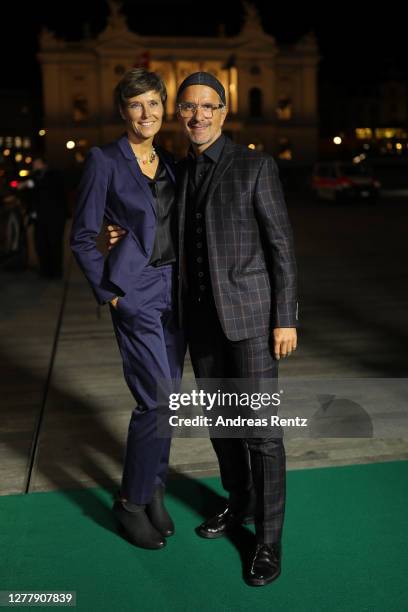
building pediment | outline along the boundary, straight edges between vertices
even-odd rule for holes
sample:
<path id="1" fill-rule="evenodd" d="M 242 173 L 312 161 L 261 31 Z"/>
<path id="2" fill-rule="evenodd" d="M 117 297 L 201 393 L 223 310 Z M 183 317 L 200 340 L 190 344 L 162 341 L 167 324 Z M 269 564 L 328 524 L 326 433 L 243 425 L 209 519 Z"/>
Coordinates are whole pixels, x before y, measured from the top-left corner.
<path id="1" fill-rule="evenodd" d="M 119 51 L 129 49 L 133 49 L 136 47 L 141 47 L 143 44 L 139 36 L 127 30 L 120 32 L 116 31 L 112 32 L 107 32 L 106 30 L 98 36 L 95 42 L 95 49 L 98 51 L 111 51 L 109 50 Z"/>
<path id="2" fill-rule="evenodd" d="M 129 30 L 125 16 L 121 13 L 121 3 L 116 0 L 108 0 L 110 11 L 106 28 L 100 33 L 96 40 L 96 50 L 110 49 L 121 50 L 128 48 L 133 48 L 141 45 L 139 36 Z"/>
<path id="3" fill-rule="evenodd" d="M 252 3 L 247 0 L 243 1 L 245 17 L 239 34 L 235 37 L 234 37 L 236 45 L 245 51 L 266 53 L 264 51 L 271 51 L 275 53 L 277 46 L 274 37 L 265 32 L 262 25 L 260 17 L 256 8 Z"/>
<path id="4" fill-rule="evenodd" d="M 263 33 L 263 35 L 255 37 L 241 34 L 234 38 L 234 45 L 237 50 L 248 51 L 255 53 L 262 53 L 269 52 L 273 54 L 277 53 L 277 47 L 275 39 L 273 37 Z"/>

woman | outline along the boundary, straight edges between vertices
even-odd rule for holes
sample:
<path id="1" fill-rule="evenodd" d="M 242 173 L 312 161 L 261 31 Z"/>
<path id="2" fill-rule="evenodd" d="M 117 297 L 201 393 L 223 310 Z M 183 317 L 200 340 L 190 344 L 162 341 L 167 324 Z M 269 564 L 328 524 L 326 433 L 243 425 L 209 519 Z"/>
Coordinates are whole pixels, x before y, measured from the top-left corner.
<path id="1" fill-rule="evenodd" d="M 79 190 L 79 198 L 75 212 L 71 240 L 71 247 L 100 304 L 109 302 L 116 336 L 122 357 L 125 379 L 137 403 L 130 420 L 125 461 L 120 495 L 114 504 L 113 511 L 125 536 L 135 545 L 153 549 L 162 548 L 166 542 L 165 538 L 174 533 L 174 525 L 163 504 L 163 496 L 169 457 L 170 439 L 156 436 L 156 420 L 158 404 L 157 389 L 158 381 L 180 381 L 184 356 L 184 347 L 176 316 L 174 278 L 176 256 L 173 223 L 174 197 L 175 193 L 173 160 L 166 151 L 153 146 L 153 141 L 162 124 L 166 97 L 165 85 L 159 76 L 144 69 L 134 69 L 127 72 L 115 88 L 115 99 L 127 133 L 113 143 L 90 149 Z M 103 221 L 121 226 L 127 233 L 120 243 L 111 250 L 106 260 L 96 248 L 96 239 Z"/>

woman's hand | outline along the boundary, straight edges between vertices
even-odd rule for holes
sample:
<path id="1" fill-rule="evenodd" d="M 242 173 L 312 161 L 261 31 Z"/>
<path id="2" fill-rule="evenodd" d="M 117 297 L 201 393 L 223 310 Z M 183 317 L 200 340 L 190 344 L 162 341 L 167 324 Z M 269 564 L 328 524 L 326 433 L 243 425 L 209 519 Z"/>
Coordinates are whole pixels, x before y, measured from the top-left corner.
<path id="1" fill-rule="evenodd" d="M 108 225 L 105 230 L 105 236 L 106 246 L 108 250 L 111 250 L 115 244 L 119 242 L 127 233 L 127 231 L 117 225 Z"/>

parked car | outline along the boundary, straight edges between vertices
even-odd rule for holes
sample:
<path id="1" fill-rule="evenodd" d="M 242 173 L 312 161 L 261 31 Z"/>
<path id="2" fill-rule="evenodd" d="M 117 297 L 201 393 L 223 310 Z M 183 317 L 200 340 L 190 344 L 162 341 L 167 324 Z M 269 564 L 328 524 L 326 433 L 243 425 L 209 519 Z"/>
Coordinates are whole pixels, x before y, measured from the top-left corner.
<path id="1" fill-rule="evenodd" d="M 312 188 L 317 198 L 325 199 L 339 202 L 352 201 L 366 201 L 372 203 L 376 202 L 379 194 L 379 190 L 381 186 L 379 182 L 374 176 L 371 167 L 366 163 L 362 161 L 356 163 L 335 161 L 336 162 L 320 162 L 316 163 L 313 170 L 312 183 Z"/>

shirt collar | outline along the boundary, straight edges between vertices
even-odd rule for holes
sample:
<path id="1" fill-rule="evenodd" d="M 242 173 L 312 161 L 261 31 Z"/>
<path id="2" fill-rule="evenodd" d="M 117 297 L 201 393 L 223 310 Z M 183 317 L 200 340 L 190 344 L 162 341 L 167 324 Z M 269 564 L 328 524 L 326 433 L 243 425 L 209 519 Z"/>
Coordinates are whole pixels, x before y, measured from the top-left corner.
<path id="1" fill-rule="evenodd" d="M 205 157 L 212 161 L 212 162 L 216 163 L 218 162 L 225 144 L 225 137 L 222 133 L 202 154 L 197 157 L 194 154 L 190 146 L 189 151 L 189 157 L 195 161 L 199 159 L 203 159 Z"/>

